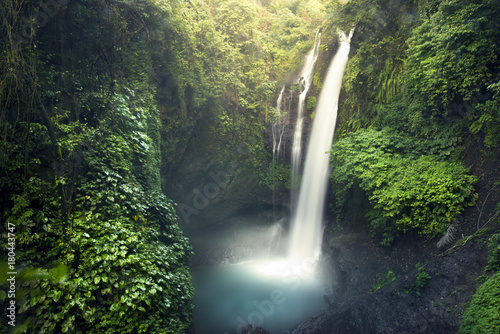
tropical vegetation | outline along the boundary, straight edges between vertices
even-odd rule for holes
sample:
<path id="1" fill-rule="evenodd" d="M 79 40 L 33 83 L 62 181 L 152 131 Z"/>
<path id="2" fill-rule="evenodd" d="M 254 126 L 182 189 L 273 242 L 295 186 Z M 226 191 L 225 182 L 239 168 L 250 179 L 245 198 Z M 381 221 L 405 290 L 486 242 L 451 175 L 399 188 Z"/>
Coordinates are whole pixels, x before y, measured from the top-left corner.
<path id="1" fill-rule="evenodd" d="M 272 159 L 271 148 L 265 144 L 266 130 L 278 117 L 274 102 L 281 86 L 292 83 L 317 30 L 322 27 L 322 52 L 332 52 L 338 29 L 355 31 L 341 96 L 337 134 L 331 151 L 333 208 L 340 224 L 349 224 L 350 202 L 356 198 L 364 217 L 358 224 L 370 231 L 378 241 L 388 246 L 406 232 L 415 231 L 426 238 L 441 237 L 467 208 L 477 202 L 475 185 L 481 175 L 471 175 L 471 166 L 464 166 L 464 153 L 476 149 L 485 160 L 497 153 L 500 140 L 500 10 L 496 0 L 411 0 L 407 1 L 365 0 L 336 1 L 320 0 L 87 0 L 0 0 L 0 203 L 1 211 L 0 304 L 4 310 L 15 299 L 17 333 L 185 333 L 192 322 L 193 289 L 188 268 L 192 250 L 180 227 L 175 204 L 169 197 L 174 173 L 195 143 L 204 142 L 219 166 L 238 164 L 240 177 L 256 177 L 258 192 L 267 189 L 286 191 L 290 186 L 290 167 L 287 161 Z M 481 287 L 464 317 L 463 332 L 473 332 L 478 325 L 472 318 L 495 319 L 494 309 L 484 301 L 498 295 L 498 272 Z M 490 241 L 490 270 L 498 270 L 498 237 Z M 16 294 L 14 299 L 4 274 L 16 271 Z M 325 59 L 314 77 L 314 92 L 320 91 Z M 307 98 L 308 115 L 314 119 L 315 95 Z M 390 283 L 396 278 L 389 274 L 378 285 Z M 9 330 L 9 325 L 2 321 L 0 329 Z M 247 156 L 237 154 L 243 146 Z"/>

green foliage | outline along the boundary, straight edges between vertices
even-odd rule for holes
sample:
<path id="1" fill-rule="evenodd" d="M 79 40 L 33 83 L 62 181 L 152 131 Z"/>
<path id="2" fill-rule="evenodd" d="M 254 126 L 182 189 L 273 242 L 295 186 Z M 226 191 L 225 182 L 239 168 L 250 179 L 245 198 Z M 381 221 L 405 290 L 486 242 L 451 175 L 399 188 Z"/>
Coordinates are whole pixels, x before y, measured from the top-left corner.
<path id="1" fill-rule="evenodd" d="M 431 277 L 425 270 L 425 268 L 418 263 L 417 265 L 416 263 L 416 267 L 418 271 L 416 278 L 416 281 L 415 286 L 419 288 L 422 288 L 426 286 L 427 282 Z"/>
<path id="2" fill-rule="evenodd" d="M 500 144 L 500 101 L 498 93 L 496 93 L 496 98 L 491 100 L 486 101 L 477 105 L 475 114 L 471 116 L 474 119 L 470 125 L 469 130 L 472 134 L 483 133 L 484 135 L 484 143 L 487 148 L 494 149 Z"/>
<path id="3" fill-rule="evenodd" d="M 262 27 L 265 33 L 263 37 L 270 52 L 271 57 L 273 61 L 272 69 L 279 81 L 284 82 L 291 80 L 291 74 L 299 70 L 304 59 L 304 55 L 312 48 L 312 44 L 314 40 L 313 36 L 323 20 L 323 5 L 317 1 L 307 1 L 307 13 L 311 14 L 311 17 L 301 16 L 301 11 L 303 3 L 299 1 L 289 1 L 288 6 L 285 1 L 280 1 L 268 9 L 268 13 L 264 13 L 263 18 Z"/>
<path id="4" fill-rule="evenodd" d="M 498 272 L 485 282 L 477 291 L 473 297 L 470 306 L 465 311 L 462 317 L 462 321 L 458 333 L 462 334 L 471 333 L 497 333 L 500 329 L 500 272 Z"/>
<path id="5" fill-rule="evenodd" d="M 32 272 L 41 272 L 37 267 L 44 263 L 62 263 L 70 268 L 63 283 L 37 274 L 25 280 L 26 293 L 20 301 L 19 319 L 29 330 L 41 333 L 60 332 L 87 333 L 135 333 L 184 332 L 190 322 L 192 309 L 191 300 L 193 293 L 186 261 L 191 253 L 190 246 L 175 222 L 177 218 L 171 201 L 159 192 L 157 146 L 149 135 L 155 133 L 155 123 L 150 120 L 158 116 L 148 100 L 132 94 L 128 87 L 117 87 L 117 93 L 110 103 L 109 118 L 102 120 L 98 128 L 82 132 L 78 139 L 78 145 L 73 144 L 74 127 L 60 134 L 62 152 L 70 152 L 78 147 L 82 148 L 78 169 L 82 172 L 72 185 L 78 190 L 71 202 L 71 213 L 66 226 L 58 214 L 59 201 L 52 192 L 53 186 L 36 174 L 29 181 L 27 190 L 23 195 L 12 194 L 12 209 L 7 212 L 7 221 L 15 224 L 18 231 L 19 262 L 24 259 L 33 265 Z M 58 182 L 72 182 L 62 177 Z M 167 319 L 162 314 L 170 314 Z"/>
<path id="6" fill-rule="evenodd" d="M 432 237 L 443 234 L 454 218 L 468 206 L 473 204 L 475 199 L 473 184 L 476 178 L 467 174 L 467 169 L 460 164 L 444 161 L 443 155 L 423 155 L 428 148 L 428 142 L 422 143 L 393 131 L 386 129 L 381 131 L 369 130 L 360 130 L 335 143 L 332 149 L 332 189 L 335 196 L 337 212 L 342 214 L 349 193 L 358 187 L 364 191 L 369 199 L 373 209 L 368 216 L 372 232 L 383 236 L 383 243 L 390 243 L 397 233 L 415 229 L 422 235 Z"/>
<path id="7" fill-rule="evenodd" d="M 332 158 L 332 181 L 337 213 L 344 216 L 349 208 L 347 201 L 353 198 L 357 188 L 363 190 L 371 207 L 364 210 L 372 232 L 380 236 L 384 245 L 390 244 L 401 232 L 416 228 L 422 235 L 432 237 L 444 233 L 450 222 L 476 199 L 472 185 L 475 180 L 462 165 L 452 162 L 461 159 L 460 138 L 465 130 L 483 140 L 488 153 L 494 152 L 499 142 L 499 77 L 499 8 L 493 0 L 478 0 L 466 2 L 446 0 L 408 2 L 396 8 L 394 2 L 371 0 L 348 1 L 330 4 L 330 29 L 348 30 L 356 25 L 352 53 L 345 72 L 342 99 L 339 106 L 338 137 L 346 140 L 339 140 L 334 147 Z M 393 128 L 395 132 L 385 132 L 382 140 L 375 129 Z"/>
<path id="8" fill-rule="evenodd" d="M 329 29 L 338 28 L 344 31 L 348 31 L 354 27 L 363 26 L 369 23 L 380 10 L 380 3 L 383 1 L 371 0 L 366 0 L 362 1 L 339 1 L 331 2 L 328 7 L 330 18 L 329 22 L 330 24 Z"/>
<path id="9" fill-rule="evenodd" d="M 2 25 L 1 74 L 13 71 L 18 79 L 10 76 L 1 83 L 0 125 L 2 130 L 0 141 L 0 183 L 2 220 L 16 226 L 16 269 L 20 274 L 17 302 L 20 307 L 15 321 L 23 331 L 41 333 L 184 333 L 191 321 L 193 291 L 187 266 L 191 248 L 179 229 L 173 203 L 160 192 L 161 132 L 160 100 L 167 100 L 184 112 L 201 107 L 209 98 L 197 91 L 198 85 L 190 85 L 189 81 L 200 82 L 196 66 L 189 72 L 180 50 L 184 37 L 179 33 L 185 26 L 178 3 L 99 1 L 74 3 L 54 13 L 57 24 L 48 24 L 14 47 L 5 31 L 19 33 L 19 24 L 39 11 L 32 2 L 2 1 L 12 26 Z M 177 75 L 175 82 L 151 82 L 157 70 Z M 171 43 L 162 44 L 161 30 Z M 3 252 L 7 246 L 3 237 L 0 246 Z M 2 225 L 0 233 L 5 234 L 7 226 Z"/>
<path id="10" fill-rule="evenodd" d="M 485 270 L 487 271 L 492 270 L 496 271 L 500 271 L 500 234 L 495 234 L 490 237 L 490 238 L 488 242 L 488 264 Z"/>
<path id="11" fill-rule="evenodd" d="M 222 1 L 216 8 L 216 18 L 215 16 L 216 29 L 221 32 L 229 43 L 234 45 L 243 46 L 242 44 L 250 39 L 250 35 L 254 27 L 254 23 L 258 13 L 258 9 L 256 5 L 248 1 L 226 0 L 228 1 Z"/>
<path id="12" fill-rule="evenodd" d="M 493 0 L 477 0 L 467 3 L 451 0 L 419 1 L 407 2 L 403 4 L 380 0 L 354 0 L 346 2 L 334 2 L 328 7 L 330 11 L 329 29 L 347 30 L 356 26 L 353 42 L 354 51 L 346 68 L 343 88 L 345 98 L 341 100 L 339 110 L 339 136 L 344 136 L 349 132 L 372 126 L 383 127 L 388 126 L 420 138 L 431 138 L 438 135 L 455 136 L 464 128 L 468 128 L 470 133 L 480 135 L 488 150 L 493 150 L 498 144 L 500 126 L 498 112 L 498 82 L 500 77 L 498 51 L 500 47 L 498 33 L 499 8 Z"/>
<path id="13" fill-rule="evenodd" d="M 454 1 L 443 1 L 430 12 L 436 12 L 422 22 L 420 26 L 413 30 L 412 36 L 408 41 L 409 46 L 405 63 L 405 78 L 407 94 L 416 108 L 415 112 L 428 122 L 446 126 L 453 119 L 466 117 L 473 122 L 469 124 L 471 133 L 476 133 L 484 128 L 485 144 L 491 148 L 498 144 L 497 138 L 499 129 L 497 99 L 489 100 L 495 93 L 494 85 L 498 82 L 500 75 L 498 68 L 499 33 L 497 28 L 499 13 L 498 6 L 491 1 L 479 0 L 465 3 Z"/>
<path id="14" fill-rule="evenodd" d="M 316 105 L 316 97 L 314 96 L 309 96 L 307 99 L 306 103 L 306 107 L 308 111 L 311 111 Z"/>
<path id="15" fill-rule="evenodd" d="M 264 185 L 273 191 L 276 191 L 280 193 L 291 189 L 291 170 L 290 166 L 278 162 L 275 158 L 269 165 L 266 172 L 262 177 L 261 185 Z"/>
<path id="16" fill-rule="evenodd" d="M 385 276 L 380 277 L 377 282 L 372 288 L 370 291 L 370 293 L 372 293 L 380 289 L 388 284 L 392 283 L 394 281 L 398 278 L 392 269 L 390 269 L 385 275 Z"/>
<path id="17" fill-rule="evenodd" d="M 320 72 L 321 71 L 316 71 L 316 72 L 313 78 L 313 84 L 318 95 L 321 90 L 323 84 L 321 79 Z M 327 50 L 327 47 L 323 47 L 323 45 L 320 45 L 320 50 L 325 49 L 323 50 Z"/>
<path id="18" fill-rule="evenodd" d="M 259 4 L 253 1 L 240 1 L 227 0 L 216 2 L 200 1 L 194 4 L 199 14 L 188 13 L 193 16 L 193 27 L 187 28 L 186 42 L 199 61 L 204 60 L 203 68 L 210 72 L 202 91 L 208 91 L 210 86 L 219 86 L 217 93 L 212 95 L 210 105 L 203 113 L 181 118 L 176 109 L 168 112 L 170 118 L 176 122 L 164 127 L 163 135 L 165 146 L 163 162 L 175 166 L 190 141 L 189 137 L 201 133 L 208 137 L 210 149 L 217 158 L 216 163 L 223 165 L 235 160 L 236 153 L 243 145 L 247 148 L 251 159 L 241 164 L 243 175 L 257 174 L 260 185 L 272 188 L 277 187 L 286 188 L 286 167 L 273 163 L 266 147 L 262 144 L 266 127 L 275 116 L 272 104 L 279 82 L 291 82 L 293 73 L 299 70 L 304 60 L 304 54 L 311 49 L 315 33 L 322 20 L 323 6 L 319 1 L 309 1 L 306 6 L 299 1 L 270 1 Z M 190 37 L 191 30 L 196 31 L 196 40 Z M 196 87 L 199 78 L 193 78 L 192 86 Z M 312 99 L 308 104 L 311 109 L 314 105 Z M 204 131 L 209 127 L 209 135 Z M 271 180 L 274 175 L 278 180 Z"/>
<path id="19" fill-rule="evenodd" d="M 68 279 L 63 284 L 53 284 L 44 279 L 34 280 L 29 283 L 30 294 L 21 305 L 19 312 L 29 319 L 29 327 L 41 332 L 117 333 L 118 332 L 131 333 L 169 332 L 174 333 L 186 328 L 189 321 L 191 307 L 189 303 L 192 295 L 186 263 L 182 255 L 187 249 L 185 245 L 173 243 L 169 246 L 153 238 L 174 240 L 180 231 L 173 228 L 170 236 L 165 232 L 161 235 L 148 227 L 149 233 L 133 226 L 132 219 L 127 220 L 122 217 L 104 222 L 100 219 L 100 214 L 90 210 L 84 213 L 75 213 L 72 227 L 68 232 L 69 244 L 61 243 L 56 249 L 63 254 L 62 260 L 67 263 L 78 263 L 77 267 L 72 268 Z M 98 205 L 103 202 L 91 199 L 89 206 Z M 170 315 L 168 321 L 160 315 L 166 313 Z"/>

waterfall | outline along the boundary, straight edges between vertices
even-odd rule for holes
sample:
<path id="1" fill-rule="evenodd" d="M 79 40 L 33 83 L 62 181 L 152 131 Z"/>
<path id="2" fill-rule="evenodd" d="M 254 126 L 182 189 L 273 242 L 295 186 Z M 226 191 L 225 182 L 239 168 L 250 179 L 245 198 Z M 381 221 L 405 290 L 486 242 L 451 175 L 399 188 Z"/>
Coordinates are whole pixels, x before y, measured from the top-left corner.
<path id="1" fill-rule="evenodd" d="M 284 85 L 278 97 L 277 102 L 276 108 L 278 115 L 277 120 L 273 123 L 272 127 L 273 147 L 273 161 L 279 159 L 279 156 L 284 128 L 282 123 L 283 111 L 283 96 L 285 89 L 285 85 Z"/>
<path id="2" fill-rule="evenodd" d="M 327 71 L 317 105 L 310 139 L 308 147 L 297 207 L 292 217 L 291 232 L 289 244 L 289 257 L 295 259 L 315 258 L 319 255 L 321 246 L 323 212 L 328 181 L 329 167 L 329 156 L 328 152 L 331 148 L 335 129 L 339 97 L 344 71 L 346 67 L 353 29 L 347 37 L 345 33 L 340 33 L 340 45 Z"/>
<path id="3" fill-rule="evenodd" d="M 276 170 L 278 166 L 280 152 L 284 130 L 285 130 L 283 117 L 286 117 L 288 114 L 285 104 L 285 110 L 283 110 L 283 97 L 285 90 L 286 85 L 283 85 L 279 95 L 276 103 L 277 119 L 273 122 L 272 127 L 272 137 L 273 141 L 272 158 L 273 168 L 275 168 L 274 172 L 276 173 Z M 273 212 L 276 218 L 277 211 L 276 210 L 276 189 L 277 179 L 275 174 L 274 177 L 274 186 L 272 191 L 273 195 Z"/>
<path id="4" fill-rule="evenodd" d="M 299 187 L 299 182 L 301 154 L 303 123 L 303 115 L 306 108 L 306 99 L 309 88 L 313 82 L 314 70 L 316 62 L 318 57 L 321 33 L 318 29 L 316 35 L 313 49 L 308 54 L 304 66 L 300 73 L 299 82 L 301 88 L 301 92 L 299 97 L 299 101 L 296 124 L 294 131 L 292 147 L 292 208 L 294 203 L 296 203 L 297 198 L 297 194 L 296 192 Z"/>

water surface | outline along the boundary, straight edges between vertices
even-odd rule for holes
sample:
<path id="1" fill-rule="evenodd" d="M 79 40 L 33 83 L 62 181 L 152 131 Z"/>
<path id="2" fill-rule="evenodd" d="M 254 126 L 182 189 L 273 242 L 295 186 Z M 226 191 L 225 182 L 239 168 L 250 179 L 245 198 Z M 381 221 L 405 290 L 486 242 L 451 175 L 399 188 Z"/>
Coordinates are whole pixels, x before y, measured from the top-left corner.
<path id="1" fill-rule="evenodd" d="M 306 262 L 299 264 L 294 264 L 284 261 L 252 261 L 234 265 L 196 269 L 192 272 L 195 289 L 195 309 L 194 313 L 196 326 L 199 332 L 205 334 L 226 334 L 240 333 L 241 329 L 248 323 L 256 324 L 265 328 L 275 334 L 283 333 L 327 306 L 323 299 L 323 287 L 314 272 L 312 263 Z"/>

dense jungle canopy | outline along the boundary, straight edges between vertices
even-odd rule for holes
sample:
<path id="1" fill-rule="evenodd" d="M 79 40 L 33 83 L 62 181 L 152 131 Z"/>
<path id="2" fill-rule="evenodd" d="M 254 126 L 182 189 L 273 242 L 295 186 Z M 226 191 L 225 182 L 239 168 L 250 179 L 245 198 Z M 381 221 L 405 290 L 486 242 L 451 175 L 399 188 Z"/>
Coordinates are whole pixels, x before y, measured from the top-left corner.
<path id="1" fill-rule="evenodd" d="M 415 232 L 423 238 L 442 238 L 467 208 L 478 203 L 476 184 L 485 175 L 466 158 L 473 154 L 478 164 L 495 171 L 485 185 L 497 201 L 500 180 L 497 162 L 500 149 L 500 9 L 498 0 L 219 0 L 0 0 L 1 22 L 0 57 L 0 130 L 1 304 L 5 311 L 11 300 L 6 272 L 17 271 L 15 328 L 3 319 L 0 329 L 14 333 L 185 333 L 191 324 L 193 289 L 187 264 L 193 250 L 179 226 L 179 213 L 169 195 L 173 176 L 190 146 L 202 140 L 219 165 L 238 165 L 238 177 L 256 176 L 256 191 L 290 191 L 290 162 L 273 160 L 265 140 L 266 130 L 277 118 L 276 97 L 284 83 L 292 85 L 318 30 L 322 28 L 322 55 L 333 54 L 338 30 L 355 29 L 339 107 L 338 129 L 332 151 L 332 181 L 331 206 L 339 220 L 362 210 L 361 224 L 386 246 L 407 232 Z M 475 333 L 477 328 L 500 328 L 499 320 L 485 299 L 498 308 L 499 239 L 491 237 L 489 279 L 464 315 L 463 333 Z M 328 60 L 318 65 L 312 96 L 319 92 Z M 498 204 L 491 212 L 490 231 L 498 233 Z M 350 200 L 361 192 L 364 198 L 359 209 Z M 308 112 L 314 117 L 315 98 L 308 99 Z M 238 155 L 243 146 L 246 156 Z"/>

